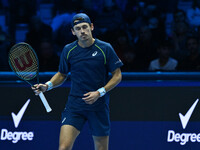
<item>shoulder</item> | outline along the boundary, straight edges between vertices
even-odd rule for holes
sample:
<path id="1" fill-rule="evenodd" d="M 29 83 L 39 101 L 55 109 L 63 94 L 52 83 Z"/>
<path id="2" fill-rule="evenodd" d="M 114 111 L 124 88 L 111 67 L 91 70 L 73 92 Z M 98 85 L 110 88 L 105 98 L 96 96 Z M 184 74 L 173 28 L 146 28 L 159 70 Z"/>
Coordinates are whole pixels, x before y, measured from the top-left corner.
<path id="1" fill-rule="evenodd" d="M 73 42 L 68 44 L 64 46 L 63 51 L 62 49 L 62 54 L 61 55 L 65 57 L 68 57 L 72 50 L 74 50 L 77 46 L 77 41 L 75 41 Z"/>
<path id="2" fill-rule="evenodd" d="M 97 39 L 95 39 L 97 44 L 106 45 L 110 45 L 110 43 Z"/>
<path id="3" fill-rule="evenodd" d="M 98 39 L 96 39 L 95 46 L 102 51 L 105 55 L 105 57 L 109 57 L 115 55 L 116 55 L 116 54 L 113 48 L 110 43 L 103 41 L 102 41 Z"/>
<path id="4" fill-rule="evenodd" d="M 108 48 L 112 48 L 111 44 L 107 42 L 97 39 L 95 39 L 96 41 L 95 42 L 95 46 L 97 46 L 103 49 Z"/>
<path id="5" fill-rule="evenodd" d="M 153 65 L 158 64 L 159 60 L 160 59 L 155 59 L 151 61 L 150 64 Z"/>
<path id="6" fill-rule="evenodd" d="M 175 59 L 170 57 L 169 60 L 170 61 L 173 63 L 177 63 L 179 62 Z"/>
<path id="7" fill-rule="evenodd" d="M 73 42 L 68 44 L 64 46 L 63 50 L 64 52 L 68 52 L 76 47 L 77 47 L 77 41 L 75 41 Z"/>
<path id="8" fill-rule="evenodd" d="M 149 65 L 149 70 L 151 71 L 159 69 L 159 60 L 157 59 L 155 59 L 151 61 Z"/>

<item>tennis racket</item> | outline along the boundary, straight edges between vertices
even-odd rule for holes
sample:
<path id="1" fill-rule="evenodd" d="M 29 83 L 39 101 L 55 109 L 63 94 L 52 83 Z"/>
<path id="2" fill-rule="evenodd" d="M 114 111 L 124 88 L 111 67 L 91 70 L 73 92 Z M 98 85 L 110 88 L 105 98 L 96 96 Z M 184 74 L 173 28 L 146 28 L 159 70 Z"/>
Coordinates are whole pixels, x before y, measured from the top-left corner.
<path id="1" fill-rule="evenodd" d="M 39 83 L 39 61 L 37 56 L 34 50 L 29 44 L 23 42 L 15 44 L 10 50 L 9 53 L 9 64 L 11 68 L 16 74 L 18 77 L 26 82 L 30 85 L 33 86 L 33 84 L 31 84 L 30 80 L 33 80 L 36 76 L 38 85 Z M 47 112 L 53 111 L 52 110 L 47 101 L 43 93 L 41 91 L 39 95 L 39 96 Z"/>

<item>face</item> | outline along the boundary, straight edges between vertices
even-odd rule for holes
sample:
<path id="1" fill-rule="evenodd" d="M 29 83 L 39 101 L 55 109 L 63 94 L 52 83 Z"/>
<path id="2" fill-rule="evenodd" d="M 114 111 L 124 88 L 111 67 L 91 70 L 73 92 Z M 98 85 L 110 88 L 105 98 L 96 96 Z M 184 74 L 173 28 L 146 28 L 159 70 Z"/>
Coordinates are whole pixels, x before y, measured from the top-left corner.
<path id="1" fill-rule="evenodd" d="M 140 30 L 140 37 L 142 41 L 147 41 L 151 39 L 152 35 L 151 30 L 147 27 L 142 27 Z"/>
<path id="2" fill-rule="evenodd" d="M 88 23 L 82 22 L 84 23 L 80 23 L 74 26 L 72 30 L 72 34 L 76 36 L 77 36 L 78 40 L 81 41 L 85 41 L 93 38 L 92 36 L 92 32 L 94 28 L 92 23 L 90 26 Z"/>
<path id="3" fill-rule="evenodd" d="M 176 33 L 181 34 L 187 32 L 188 28 L 187 24 L 184 22 L 180 22 L 176 24 Z"/>
<path id="4" fill-rule="evenodd" d="M 170 49 L 167 47 L 162 47 L 159 49 L 160 55 L 160 56 L 164 58 L 168 58 L 170 54 Z"/>
<path id="5" fill-rule="evenodd" d="M 149 19 L 149 27 L 152 29 L 156 29 L 158 27 L 158 23 L 159 23 L 158 19 L 154 17 L 153 17 Z"/>
<path id="6" fill-rule="evenodd" d="M 197 51 L 198 51 L 198 43 L 196 39 L 189 39 L 187 43 L 187 47 L 190 52 L 193 53 Z"/>
<path id="7" fill-rule="evenodd" d="M 178 11 L 178 12 L 174 14 L 174 18 L 175 22 L 183 22 L 185 19 L 185 15 L 182 11 Z"/>

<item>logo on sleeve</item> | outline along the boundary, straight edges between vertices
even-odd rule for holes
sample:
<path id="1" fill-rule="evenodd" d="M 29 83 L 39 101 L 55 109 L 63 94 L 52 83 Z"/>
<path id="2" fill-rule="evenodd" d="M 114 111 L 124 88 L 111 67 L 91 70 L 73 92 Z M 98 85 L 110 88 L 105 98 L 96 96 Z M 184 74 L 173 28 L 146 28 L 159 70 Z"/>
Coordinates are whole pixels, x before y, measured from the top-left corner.
<path id="1" fill-rule="evenodd" d="M 119 60 L 114 63 L 116 64 L 121 63 L 121 62 L 120 58 Z"/>
<path id="2" fill-rule="evenodd" d="M 97 55 L 98 52 L 96 50 L 92 55 L 93 57 Z"/>

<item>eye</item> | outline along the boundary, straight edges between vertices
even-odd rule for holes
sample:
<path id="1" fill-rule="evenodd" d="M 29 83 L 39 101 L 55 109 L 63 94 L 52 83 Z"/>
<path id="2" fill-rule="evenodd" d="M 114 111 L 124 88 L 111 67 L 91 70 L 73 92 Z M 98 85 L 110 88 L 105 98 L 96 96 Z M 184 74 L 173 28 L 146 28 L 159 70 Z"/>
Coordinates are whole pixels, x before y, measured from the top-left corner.
<path id="1" fill-rule="evenodd" d="M 76 27 L 75 30 L 80 30 L 81 28 L 80 27 Z"/>
<path id="2" fill-rule="evenodd" d="M 83 25 L 82 27 L 83 29 L 87 29 L 89 27 L 87 25 Z"/>

